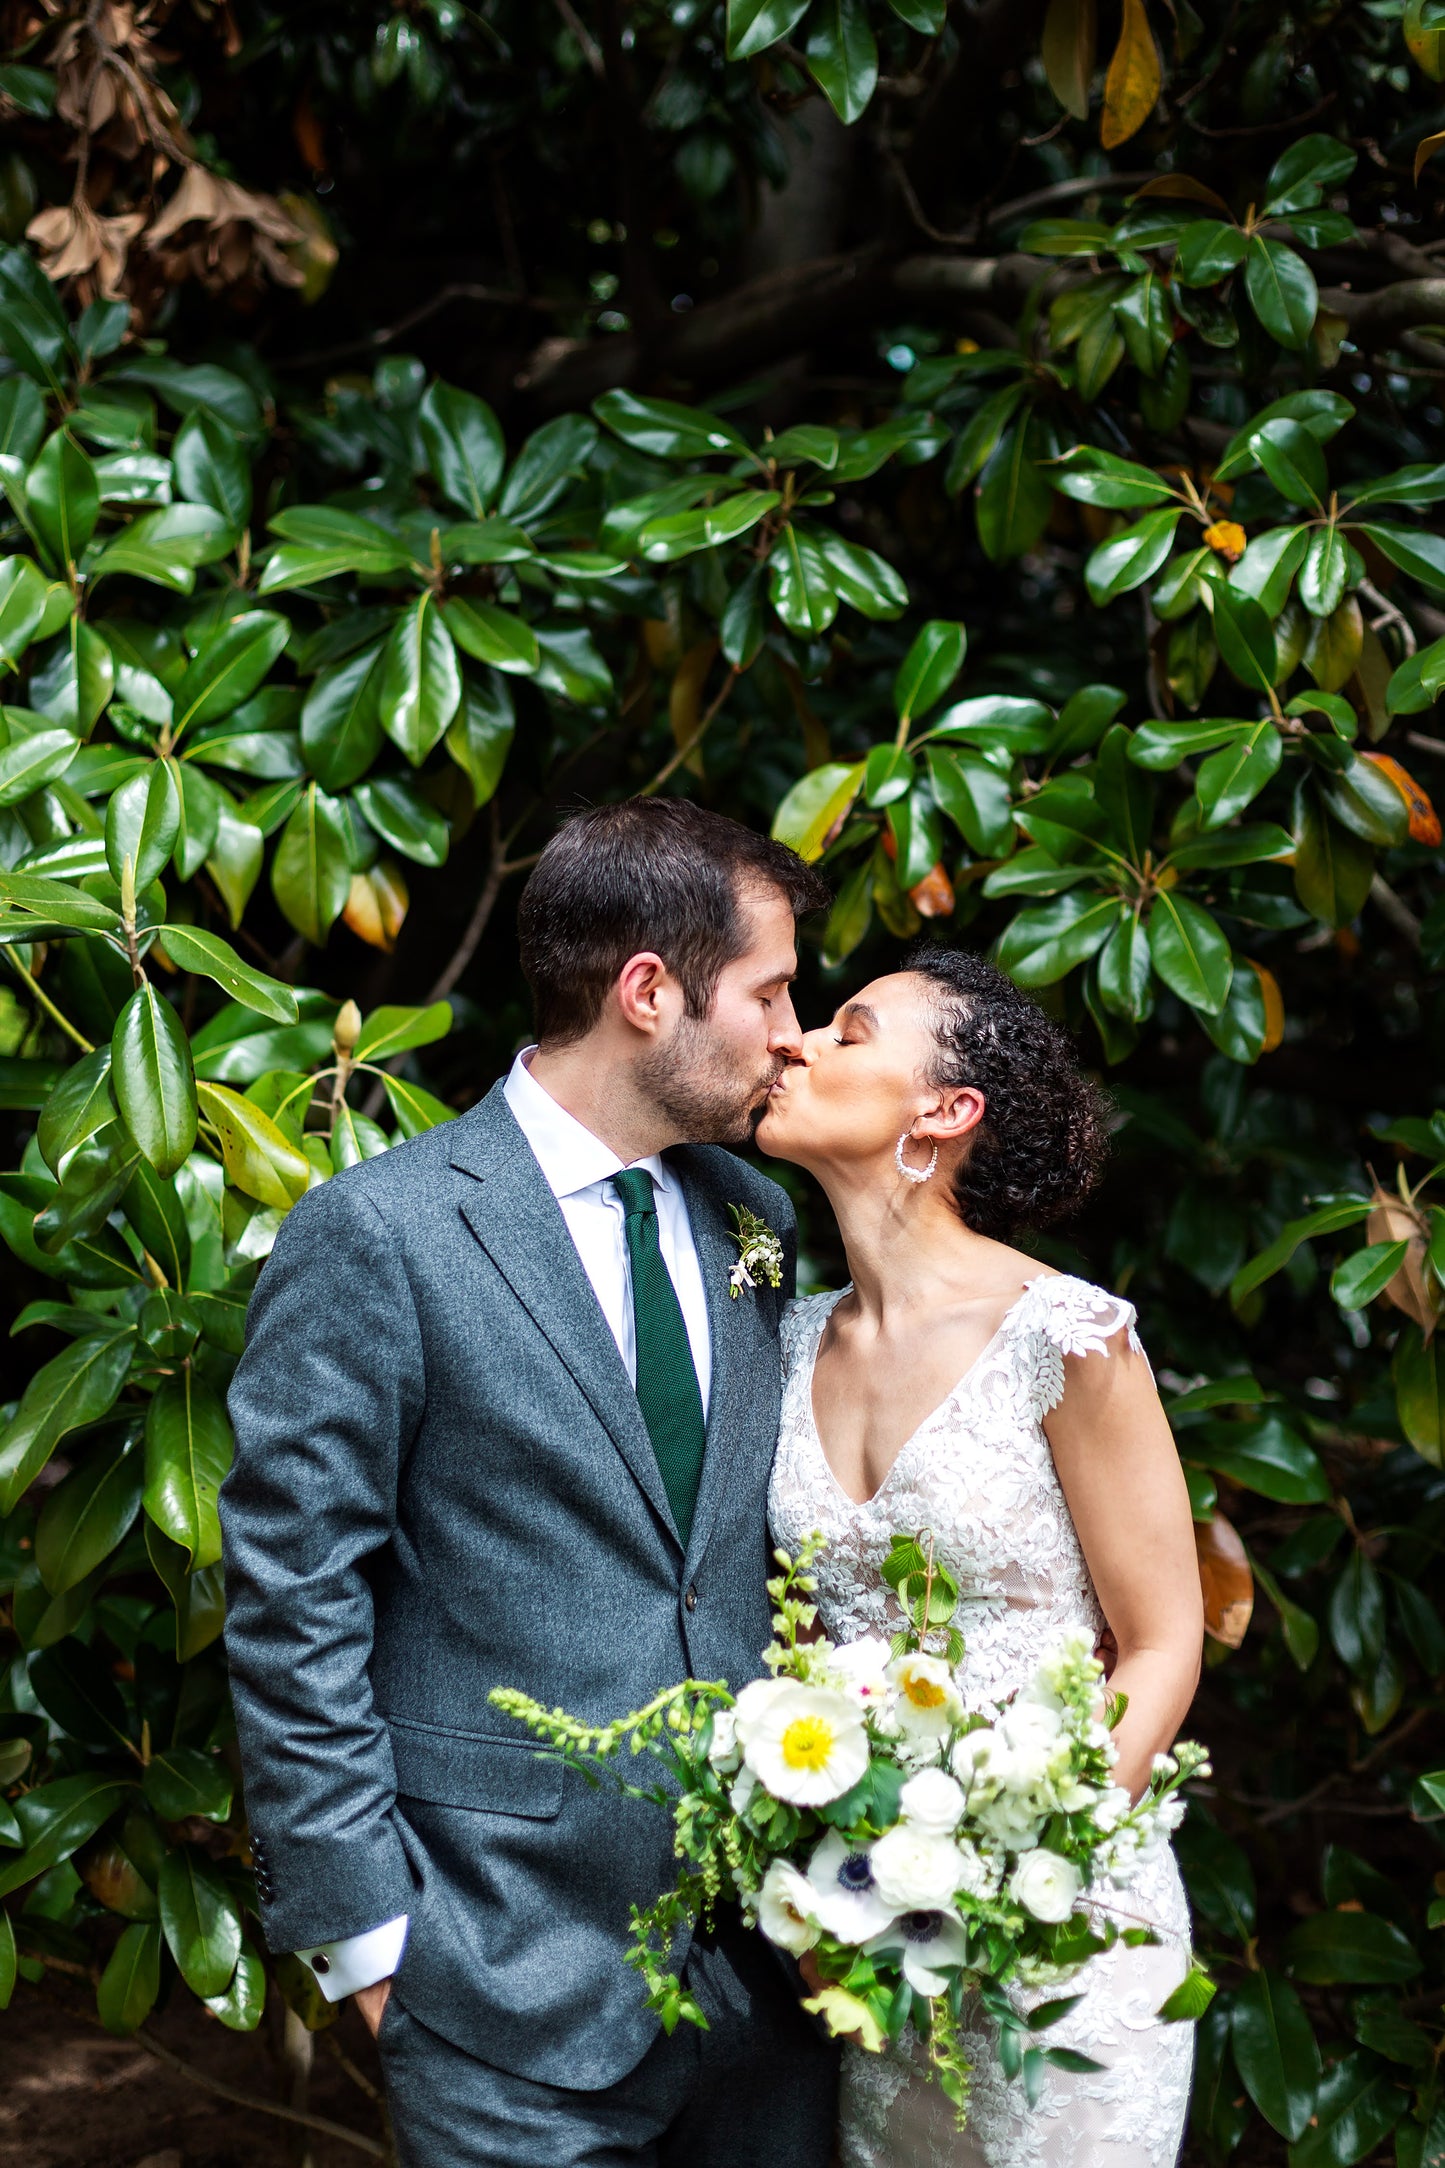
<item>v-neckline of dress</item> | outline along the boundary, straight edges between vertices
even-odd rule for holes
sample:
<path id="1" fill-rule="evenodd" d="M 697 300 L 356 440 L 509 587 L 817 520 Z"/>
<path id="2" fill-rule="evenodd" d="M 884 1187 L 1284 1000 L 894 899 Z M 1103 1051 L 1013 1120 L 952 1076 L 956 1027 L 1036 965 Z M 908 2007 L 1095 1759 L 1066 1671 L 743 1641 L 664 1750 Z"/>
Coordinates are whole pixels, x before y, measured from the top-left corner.
<path id="1" fill-rule="evenodd" d="M 877 1504 L 891 1484 L 896 1472 L 921 1435 L 932 1427 L 953 1402 L 957 1400 L 998 1345 L 1023 1303 L 1042 1281 L 1066 1276 L 1054 1273 L 1041 1273 L 1026 1282 L 990 1337 L 947 1394 L 924 1416 L 898 1449 L 873 1493 L 861 1500 L 848 1493 L 829 1460 L 816 1415 L 813 1393 L 817 1361 L 823 1336 L 834 1309 L 851 1288 L 843 1287 L 824 1311 L 814 1336 L 805 1376 L 801 1379 L 808 1427 L 828 1479 L 842 1500 L 855 1511 L 867 1510 Z"/>

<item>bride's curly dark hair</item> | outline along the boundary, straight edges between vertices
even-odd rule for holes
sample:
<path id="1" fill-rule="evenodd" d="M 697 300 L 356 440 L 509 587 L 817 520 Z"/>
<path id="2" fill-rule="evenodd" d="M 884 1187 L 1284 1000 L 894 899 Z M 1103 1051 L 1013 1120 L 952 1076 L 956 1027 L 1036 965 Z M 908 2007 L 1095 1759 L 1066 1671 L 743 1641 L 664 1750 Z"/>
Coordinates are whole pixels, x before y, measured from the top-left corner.
<path id="1" fill-rule="evenodd" d="M 1080 1068 L 1071 1038 L 1001 972 L 978 955 L 922 943 L 905 958 L 904 968 L 929 982 L 936 1054 L 928 1073 L 931 1084 L 976 1087 L 985 1097 L 985 1112 L 953 1177 L 954 1201 L 967 1226 L 983 1235 L 1010 1241 L 1022 1230 L 1040 1228 L 1076 1212 L 1097 1184 L 1107 1155 L 1107 1100 Z"/>

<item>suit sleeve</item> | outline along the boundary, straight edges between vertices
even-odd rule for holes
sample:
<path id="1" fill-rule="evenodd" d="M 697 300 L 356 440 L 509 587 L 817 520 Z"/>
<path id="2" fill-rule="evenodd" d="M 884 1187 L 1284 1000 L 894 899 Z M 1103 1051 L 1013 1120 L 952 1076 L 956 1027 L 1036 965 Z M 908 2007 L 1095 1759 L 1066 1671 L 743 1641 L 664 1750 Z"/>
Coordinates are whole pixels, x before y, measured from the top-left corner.
<path id="1" fill-rule="evenodd" d="M 237 1450 L 221 1495 L 227 1607 L 226 1640 L 266 1940 L 284 1952 L 349 1937 L 410 1911 L 415 1887 L 393 1817 L 395 1773 L 389 1737 L 374 1705 L 369 1674 L 375 1618 L 366 1562 L 386 1545 L 395 1528 L 399 1467 L 425 1403 L 422 1347 L 415 1306 L 397 1244 L 367 1191 L 343 1175 L 309 1193 L 287 1217 L 250 1306 L 246 1348 L 229 1393 Z"/>

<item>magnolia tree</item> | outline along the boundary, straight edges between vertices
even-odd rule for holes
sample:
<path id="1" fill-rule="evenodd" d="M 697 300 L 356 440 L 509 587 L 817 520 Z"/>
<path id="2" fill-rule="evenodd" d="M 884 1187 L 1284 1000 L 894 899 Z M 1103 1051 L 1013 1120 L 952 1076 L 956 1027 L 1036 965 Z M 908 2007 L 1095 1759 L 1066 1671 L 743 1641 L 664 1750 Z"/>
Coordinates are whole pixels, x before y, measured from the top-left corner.
<path id="1" fill-rule="evenodd" d="M 232 1452 L 224 1402 L 250 1291 L 286 1211 L 308 1187 L 457 1113 L 499 1069 L 524 1022 L 507 902 L 561 810 L 584 796 L 686 790 L 787 840 L 829 875 L 836 902 L 807 942 L 804 1001 L 818 1012 L 922 930 L 985 950 L 1076 1030 L 1118 1106 L 1115 1171 L 1073 1246 L 1038 1244 L 1138 1300 L 1191 1491 L 1212 1638 L 1195 1733 L 1214 1755 L 1179 1839 L 1214 1997 L 1201 2020 L 1193 2140 L 1204 2159 L 1440 2159 L 1445 1779 L 1445 1401 L 1435 1332 L 1445 1301 L 1445 1107 L 1438 1082 L 1445 933 L 1434 704 L 1445 683 L 1440 194 L 1432 164 L 1445 37 L 1427 0 L 1299 11 L 815 0 L 406 12 L 314 8 L 295 20 L 172 18 L 164 66 L 147 25 L 54 10 L 0 69 L 14 129 L 0 205 L 0 551 L 0 1088 L 14 1138 L 0 1194 L 15 1347 L 0 1463 L 0 1995 L 56 1993 L 125 2035 L 184 1993 L 232 2030 L 333 2021 L 305 1971 L 261 1948 L 226 1692 L 217 1490 Z M 813 1275 L 832 1270 L 827 1223 L 800 1190 Z M 478 201 L 496 262 L 457 261 Z"/>

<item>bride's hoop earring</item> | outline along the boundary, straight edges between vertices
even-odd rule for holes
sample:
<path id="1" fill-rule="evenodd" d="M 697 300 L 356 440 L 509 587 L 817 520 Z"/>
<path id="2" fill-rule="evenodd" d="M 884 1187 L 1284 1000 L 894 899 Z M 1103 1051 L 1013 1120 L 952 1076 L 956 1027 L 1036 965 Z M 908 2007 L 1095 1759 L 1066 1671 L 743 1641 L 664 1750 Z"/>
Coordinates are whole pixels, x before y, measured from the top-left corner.
<path id="1" fill-rule="evenodd" d="M 905 1145 L 910 1141 L 911 1132 L 906 1130 L 900 1135 L 895 1148 L 895 1162 L 901 1176 L 912 1184 L 926 1183 L 935 1173 L 938 1160 L 938 1146 L 935 1139 L 928 1164 L 919 1170 L 907 1165 L 904 1156 Z"/>

